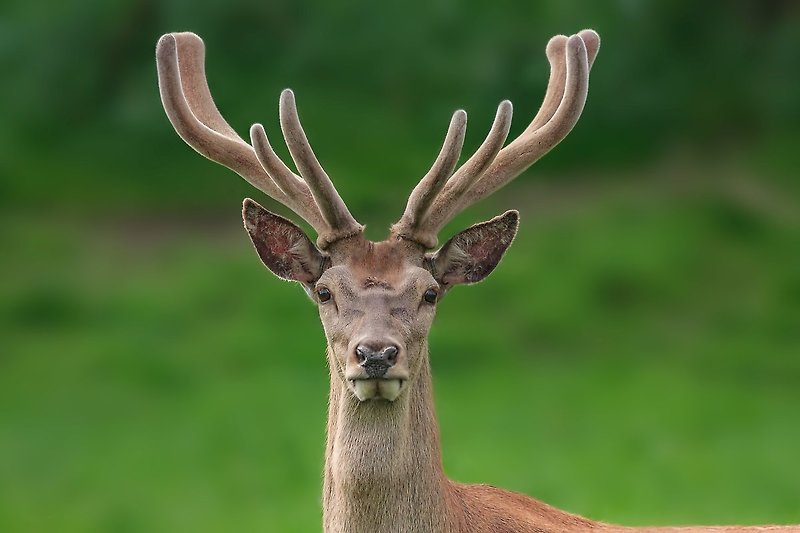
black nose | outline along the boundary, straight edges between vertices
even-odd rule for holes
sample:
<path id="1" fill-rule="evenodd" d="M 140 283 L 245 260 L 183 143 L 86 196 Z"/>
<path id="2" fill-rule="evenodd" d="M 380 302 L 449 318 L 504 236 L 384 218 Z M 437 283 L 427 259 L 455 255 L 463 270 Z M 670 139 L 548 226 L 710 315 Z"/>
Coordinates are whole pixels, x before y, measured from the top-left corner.
<path id="1" fill-rule="evenodd" d="M 363 367 L 370 378 L 380 378 L 384 376 L 388 369 L 394 365 L 397 361 L 398 347 L 394 345 L 384 346 L 377 348 L 369 344 L 362 343 L 356 349 L 356 354 L 358 359 L 359 365 Z"/>

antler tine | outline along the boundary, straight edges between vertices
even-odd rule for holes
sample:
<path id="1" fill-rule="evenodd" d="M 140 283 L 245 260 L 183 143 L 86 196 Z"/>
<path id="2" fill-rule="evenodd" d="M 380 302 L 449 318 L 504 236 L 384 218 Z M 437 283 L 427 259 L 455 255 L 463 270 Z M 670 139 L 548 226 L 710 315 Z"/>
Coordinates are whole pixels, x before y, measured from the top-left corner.
<path id="1" fill-rule="evenodd" d="M 467 116 L 465 111 L 459 109 L 452 116 L 444 142 L 438 155 L 430 169 L 413 190 L 409 197 L 406 208 L 399 222 L 391 229 L 397 235 L 414 240 L 418 240 L 417 232 L 430 206 L 451 176 L 460 156 L 465 137 Z"/>
<path id="2" fill-rule="evenodd" d="M 425 214 L 423 227 L 417 229 L 413 239 L 429 248 L 436 246 L 438 232 L 445 223 L 452 218 L 452 213 L 458 206 L 458 200 L 483 174 L 495 158 L 503 146 L 508 135 L 511 123 L 513 107 L 511 101 L 505 100 L 499 104 L 493 123 L 485 140 L 472 156 L 452 175 Z"/>
<path id="3" fill-rule="evenodd" d="M 539 110 L 522 135 L 530 133 L 544 125 L 550 120 L 560 104 L 563 98 L 566 80 L 566 71 L 565 50 L 568 39 L 565 35 L 557 35 L 550 39 L 546 48 L 546 55 L 551 67 L 550 77 L 545 96 Z M 600 41 L 598 34 L 592 30 L 583 30 L 577 34 L 583 40 L 587 50 L 588 65 L 590 70 L 598 52 Z"/>
<path id="4" fill-rule="evenodd" d="M 297 176 L 277 155 L 269 142 L 263 125 L 256 123 L 251 126 L 250 131 L 251 143 L 260 164 L 273 180 L 281 189 L 285 193 L 290 196 L 296 194 L 309 193 L 309 189 L 303 179 Z"/>
<path id="5" fill-rule="evenodd" d="M 568 37 L 563 35 L 556 35 L 550 39 L 546 47 L 546 53 L 550 66 L 550 75 L 545 95 L 539 110 L 527 128 L 524 130 L 523 135 L 533 131 L 539 128 L 550 120 L 560 104 L 563 97 L 566 79 L 566 70 L 565 51 Z"/>
<path id="6" fill-rule="evenodd" d="M 291 177 L 293 181 L 279 175 L 277 183 L 260 163 L 252 147 L 242 140 L 219 113 L 210 94 L 205 74 L 203 41 L 192 32 L 166 34 L 157 43 L 156 54 L 160 95 L 167 115 L 180 137 L 202 155 L 235 171 L 251 184 L 277 201 L 287 206 L 310 224 L 320 235 L 321 240 L 331 232 L 305 183 L 296 176 Z"/>
<path id="7" fill-rule="evenodd" d="M 290 196 L 303 193 L 310 194 L 309 189 L 305 181 L 294 173 L 277 155 L 269 142 L 265 130 L 261 124 L 255 124 L 250 128 L 251 141 L 257 157 L 260 163 L 282 190 Z M 321 234 L 318 239 L 318 244 L 320 248 L 324 249 L 334 241 L 350 236 L 360 231 L 364 228 L 351 218 L 355 225 L 338 227 Z M 334 192 L 338 199 L 338 193 Z M 316 203 L 313 197 L 312 201 Z"/>
<path id="8" fill-rule="evenodd" d="M 584 42 L 587 50 L 587 54 L 589 69 L 592 67 L 600 48 L 601 41 L 598 33 L 590 29 L 584 29 L 577 34 Z"/>
<path id="9" fill-rule="evenodd" d="M 310 189 L 314 199 L 319 207 L 323 217 L 328 223 L 333 233 L 330 238 L 336 240 L 359 232 L 364 228 L 352 216 L 344 202 L 317 159 L 312 149 L 300 122 L 293 93 L 290 89 L 286 89 L 281 93 L 280 102 L 280 123 L 287 146 L 300 174 Z"/>
<path id="10" fill-rule="evenodd" d="M 189 32 L 166 34 L 157 43 L 157 64 L 161 91 L 179 97 L 185 101 L 194 118 L 210 129 L 224 136 L 241 141 L 239 136 L 220 114 L 211 96 L 207 83 L 204 61 L 205 53 L 204 43 L 196 34 Z M 187 129 L 192 124 L 186 124 Z"/>

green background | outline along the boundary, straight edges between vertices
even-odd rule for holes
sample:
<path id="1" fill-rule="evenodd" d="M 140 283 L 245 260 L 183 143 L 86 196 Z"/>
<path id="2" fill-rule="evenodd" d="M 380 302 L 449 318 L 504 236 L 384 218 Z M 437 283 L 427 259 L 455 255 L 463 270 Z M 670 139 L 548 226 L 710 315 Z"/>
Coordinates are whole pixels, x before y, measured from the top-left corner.
<path id="1" fill-rule="evenodd" d="M 625 524 L 800 523 L 800 46 L 800 7 L 795 1 L 615 1 L 369 2 L 88 0 L 53 2 L 10 0 L 0 11 L 0 532 L 319 531 L 321 474 L 327 389 L 323 336 L 315 310 L 297 286 L 277 281 L 259 264 L 239 221 L 241 199 L 248 195 L 276 207 L 234 174 L 197 156 L 172 131 L 158 100 L 153 49 L 160 34 L 192 29 L 206 39 L 209 80 L 219 108 L 241 134 L 257 120 L 277 139 L 277 96 L 286 85 L 295 89 L 303 122 L 320 158 L 370 238 L 381 239 L 438 150 L 451 112 L 461 106 L 471 114 L 465 154 L 481 143 L 499 100 L 511 98 L 517 112 L 511 135 L 519 134 L 538 108 L 549 73 L 543 50 L 549 36 L 593 27 L 603 38 L 583 118 L 565 142 L 514 183 L 458 218 L 442 236 L 513 207 L 522 211 L 521 232 L 500 268 L 480 286 L 455 289 L 441 304 L 430 340 L 446 470 L 455 480 L 503 485 L 592 518 Z"/>

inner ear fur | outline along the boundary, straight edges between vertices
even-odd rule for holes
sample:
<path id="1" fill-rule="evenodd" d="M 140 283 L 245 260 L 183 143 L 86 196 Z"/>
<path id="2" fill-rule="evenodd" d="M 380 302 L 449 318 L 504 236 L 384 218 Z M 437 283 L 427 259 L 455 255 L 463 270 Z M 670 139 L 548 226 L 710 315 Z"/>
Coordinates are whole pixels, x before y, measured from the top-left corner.
<path id="1" fill-rule="evenodd" d="M 445 289 L 453 285 L 477 283 L 487 277 L 499 263 L 515 236 L 518 228 L 519 216 L 517 211 L 511 210 L 490 220 L 472 226 L 454 236 L 443 245 L 441 249 L 427 256 L 426 261 L 429 269 L 436 280 Z"/>
<path id="2" fill-rule="evenodd" d="M 243 201 L 243 219 L 245 228 L 261 260 L 268 269 L 282 279 L 300 282 L 307 285 L 315 283 L 323 273 L 328 258 L 315 246 L 302 229 L 289 220 L 266 210 L 256 202 L 248 198 Z"/>

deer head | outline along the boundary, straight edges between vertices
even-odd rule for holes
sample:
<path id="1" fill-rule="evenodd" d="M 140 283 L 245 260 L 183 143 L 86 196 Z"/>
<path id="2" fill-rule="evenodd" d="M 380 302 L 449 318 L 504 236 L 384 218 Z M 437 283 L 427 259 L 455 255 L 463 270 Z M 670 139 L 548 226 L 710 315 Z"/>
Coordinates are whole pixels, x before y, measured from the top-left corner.
<path id="1" fill-rule="evenodd" d="M 560 142 L 579 120 L 587 95 L 589 70 L 599 48 L 599 36 L 589 29 L 574 36 L 553 36 L 546 49 L 552 72 L 541 109 L 522 134 L 503 148 L 511 125 L 512 103 L 501 101 L 488 135 L 476 152 L 457 169 L 466 129 L 466 112 L 455 111 L 437 159 L 410 195 L 403 216 L 391 228 L 387 241 L 369 242 L 315 156 L 299 120 L 293 92 L 287 89 L 280 96 L 280 125 L 298 175 L 277 157 L 260 123 L 250 127 L 250 145 L 235 133 L 218 111 L 209 92 L 204 71 L 204 43 L 195 33 L 170 33 L 161 38 L 156 49 L 161 98 L 168 117 L 180 136 L 199 153 L 229 168 L 309 223 L 317 233 L 316 244 L 295 224 L 246 198 L 243 210 L 244 225 L 262 262 L 278 277 L 299 283 L 317 304 L 329 346 L 331 371 L 359 401 L 378 399 L 393 401 L 405 393 L 427 356 L 426 341 L 438 302 L 453 285 L 478 283 L 492 272 L 513 240 L 518 226 L 518 213 L 514 210 L 460 232 L 435 251 L 438 233 L 456 214 L 507 184 Z"/>

